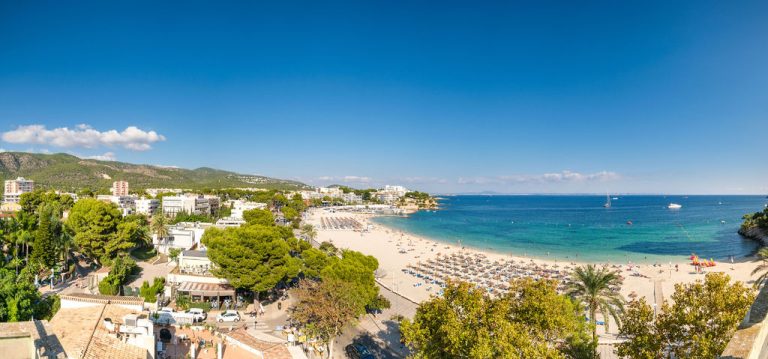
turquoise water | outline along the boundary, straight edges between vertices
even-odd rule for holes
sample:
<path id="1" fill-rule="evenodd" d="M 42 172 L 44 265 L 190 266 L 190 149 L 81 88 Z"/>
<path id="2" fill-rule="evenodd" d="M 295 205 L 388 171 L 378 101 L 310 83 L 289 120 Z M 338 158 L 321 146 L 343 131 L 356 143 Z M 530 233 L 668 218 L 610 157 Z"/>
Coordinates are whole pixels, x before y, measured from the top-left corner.
<path id="1" fill-rule="evenodd" d="M 421 211 L 406 217 L 379 217 L 374 219 L 377 223 L 396 229 L 437 240 L 476 248 L 519 255 L 588 261 L 638 262 L 683 261 L 693 252 L 702 257 L 725 261 L 732 256 L 737 260 L 753 253 L 757 246 L 755 242 L 741 238 L 737 233 L 743 214 L 760 211 L 768 200 L 763 196 L 633 196 L 618 196 L 610 208 L 604 208 L 605 196 L 450 196 L 441 201 L 441 211 Z M 671 210 L 666 207 L 670 203 L 682 204 L 682 209 Z"/>

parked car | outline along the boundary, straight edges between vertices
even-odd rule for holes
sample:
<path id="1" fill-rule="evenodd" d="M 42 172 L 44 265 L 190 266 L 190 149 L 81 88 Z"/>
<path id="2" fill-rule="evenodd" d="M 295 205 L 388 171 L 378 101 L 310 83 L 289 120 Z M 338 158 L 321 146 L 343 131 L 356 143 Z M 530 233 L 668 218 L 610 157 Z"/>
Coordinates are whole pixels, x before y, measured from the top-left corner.
<path id="1" fill-rule="evenodd" d="M 238 312 L 233 310 L 227 310 L 217 315 L 216 320 L 219 322 L 239 322 L 240 320 L 240 316 Z"/>
<path id="2" fill-rule="evenodd" d="M 363 345 L 359 343 L 354 343 L 346 346 L 345 348 L 345 352 L 348 358 L 355 359 L 375 359 L 375 356 Z"/>
<path id="3" fill-rule="evenodd" d="M 200 322 L 204 321 L 207 317 L 207 313 L 200 308 L 191 308 L 186 311 L 187 314 L 191 314 L 193 317 L 195 322 Z"/>

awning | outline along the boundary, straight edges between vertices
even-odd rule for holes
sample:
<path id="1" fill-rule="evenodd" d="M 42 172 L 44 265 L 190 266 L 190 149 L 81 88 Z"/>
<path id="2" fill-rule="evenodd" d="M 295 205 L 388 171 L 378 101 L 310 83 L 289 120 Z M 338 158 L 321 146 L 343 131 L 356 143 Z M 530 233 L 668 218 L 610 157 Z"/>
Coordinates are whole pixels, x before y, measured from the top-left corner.
<path id="1" fill-rule="evenodd" d="M 209 297 L 220 296 L 235 296 L 235 289 L 231 285 L 225 284 L 206 283 L 184 282 L 178 287 L 178 291 L 187 293 L 193 296 L 205 296 Z"/>

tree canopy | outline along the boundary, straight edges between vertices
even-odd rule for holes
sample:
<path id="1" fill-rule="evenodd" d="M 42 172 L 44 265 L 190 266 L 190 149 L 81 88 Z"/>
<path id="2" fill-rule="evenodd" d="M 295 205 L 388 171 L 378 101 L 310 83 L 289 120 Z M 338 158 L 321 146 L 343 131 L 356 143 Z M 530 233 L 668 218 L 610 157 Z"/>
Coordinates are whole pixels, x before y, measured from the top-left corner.
<path id="1" fill-rule="evenodd" d="M 212 273 L 218 276 L 225 278 L 235 287 L 261 292 L 274 288 L 278 283 L 296 278 L 301 269 L 301 260 L 290 255 L 290 248 L 284 239 L 284 234 L 277 226 L 251 225 L 246 225 L 241 227 L 221 229 L 212 228 L 207 230 L 202 237 L 202 242 L 208 249 L 208 257 L 216 266 Z"/>
<path id="2" fill-rule="evenodd" d="M 109 242 L 115 241 L 115 234 L 122 215 L 116 206 L 93 199 L 83 199 L 73 206 L 66 223 L 72 230 L 75 234 L 75 241 L 87 255 L 98 260 L 104 257 L 110 257 L 110 254 L 106 249 Z"/>
<path id="3" fill-rule="evenodd" d="M 333 350 L 334 339 L 341 334 L 344 328 L 353 323 L 358 315 L 358 309 L 365 304 L 362 298 L 356 295 L 355 290 L 352 283 L 333 279 L 320 281 L 302 280 L 296 293 L 296 304 L 291 310 L 291 319 L 300 323 L 305 333 L 311 337 L 319 339 L 326 346 L 329 357 Z"/>
<path id="4" fill-rule="evenodd" d="M 21 275 L 17 275 L 12 269 L 0 267 L 0 322 L 14 322 L 31 320 L 34 315 L 34 319 L 50 319 L 58 308 L 53 303 L 58 301 L 58 297 L 54 295 L 42 300 L 39 292 L 32 282 L 31 278 L 32 274 L 27 269 L 23 270 Z"/>
<path id="5" fill-rule="evenodd" d="M 730 277 L 723 273 L 708 273 L 704 280 L 688 284 L 675 284 L 675 290 L 670 299 L 672 303 L 665 301 L 654 322 L 652 308 L 642 300 L 630 303 L 620 330 L 621 334 L 629 339 L 619 345 L 617 352 L 630 358 L 666 358 L 671 354 L 679 358 L 714 358 L 721 354 L 755 298 L 753 290 L 745 286 L 740 282 L 730 283 Z"/>
<path id="6" fill-rule="evenodd" d="M 373 302 L 377 295 L 379 289 L 375 281 L 374 272 L 378 267 L 378 262 L 375 257 L 365 255 L 357 251 L 344 250 L 340 260 L 331 260 L 326 267 L 321 270 L 320 277 L 322 281 L 337 280 L 346 282 L 351 285 L 351 289 L 357 297 L 361 299 L 362 305 L 357 309 L 359 315 L 365 312 L 365 306 Z"/>
<path id="7" fill-rule="evenodd" d="M 513 290 L 507 295 L 498 299 L 491 299 L 485 291 L 465 282 L 448 283 L 443 295 L 420 304 L 412 321 L 407 319 L 402 322 L 401 329 L 404 340 L 411 350 L 414 358 L 552 358 L 583 357 L 590 354 L 592 350 L 579 350 L 578 346 L 591 346 L 578 306 L 565 297 L 557 294 L 552 282 L 527 281 L 512 281 Z"/>
<path id="8" fill-rule="evenodd" d="M 275 220 L 273 215 L 270 210 L 254 209 L 252 210 L 247 210 L 243 212 L 243 218 L 247 224 L 254 224 L 266 226 L 275 226 Z"/>
<path id="9" fill-rule="evenodd" d="M 56 263 L 58 251 L 56 249 L 57 239 L 61 234 L 62 229 L 59 221 L 60 211 L 57 203 L 41 203 L 38 212 L 38 225 L 35 234 L 32 255 L 32 260 L 36 261 L 46 268 L 52 268 Z"/>

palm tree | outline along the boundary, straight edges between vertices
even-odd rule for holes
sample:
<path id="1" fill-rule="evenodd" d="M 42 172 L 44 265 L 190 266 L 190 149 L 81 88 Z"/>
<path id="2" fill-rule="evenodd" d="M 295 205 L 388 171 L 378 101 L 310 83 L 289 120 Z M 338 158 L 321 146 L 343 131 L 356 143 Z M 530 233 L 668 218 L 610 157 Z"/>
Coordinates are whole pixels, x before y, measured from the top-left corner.
<path id="1" fill-rule="evenodd" d="M 159 213 L 152 216 L 151 227 L 151 232 L 157 236 L 158 242 L 162 243 L 162 239 L 168 237 L 169 233 L 167 227 L 168 221 L 164 214 Z"/>
<path id="2" fill-rule="evenodd" d="M 619 292 L 622 281 L 617 273 L 604 267 L 598 269 L 595 265 L 589 264 L 589 265 L 578 267 L 573 270 L 572 276 L 574 281 L 570 285 L 568 289 L 568 295 L 584 304 L 589 312 L 589 318 L 593 325 L 593 341 L 597 342 L 596 327 L 596 314 L 599 310 L 603 317 L 605 322 L 606 332 L 608 329 L 608 319 L 610 315 L 617 323 L 620 323 L 620 315 L 623 311 L 625 301 Z"/>
<path id="3" fill-rule="evenodd" d="M 757 252 L 757 256 L 762 260 L 762 263 L 755 268 L 752 272 L 752 276 L 762 271 L 762 274 L 757 278 L 755 282 L 755 286 L 758 287 L 764 283 L 768 280 L 768 247 L 763 247 Z"/>
<path id="4" fill-rule="evenodd" d="M 64 228 L 62 228 L 57 239 L 57 247 L 61 252 L 64 263 L 63 269 L 68 272 L 69 266 L 69 256 L 70 252 L 74 246 L 74 237 Z"/>

